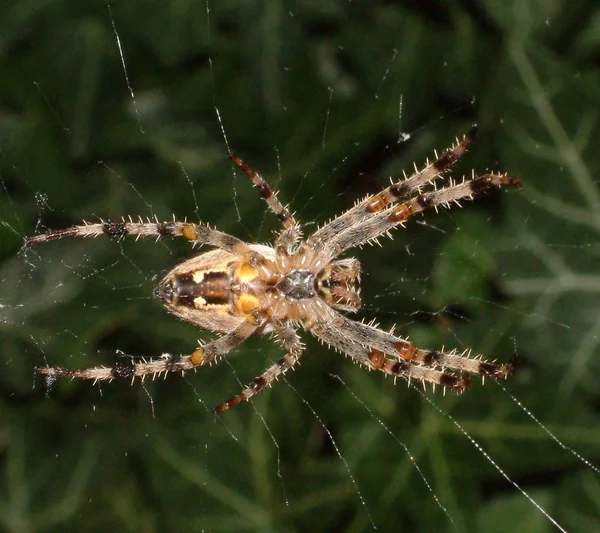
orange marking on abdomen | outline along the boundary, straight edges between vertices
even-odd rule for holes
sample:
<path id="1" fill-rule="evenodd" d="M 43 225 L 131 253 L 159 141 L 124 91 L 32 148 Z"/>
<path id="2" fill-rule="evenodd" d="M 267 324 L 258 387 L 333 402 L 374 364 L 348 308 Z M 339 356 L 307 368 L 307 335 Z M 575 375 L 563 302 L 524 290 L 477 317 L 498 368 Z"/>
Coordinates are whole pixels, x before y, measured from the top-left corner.
<path id="1" fill-rule="evenodd" d="M 239 315 L 244 316 L 249 315 L 257 309 L 259 305 L 259 301 L 257 297 L 251 294 L 247 293 L 241 293 L 235 295 L 234 300 L 234 305 L 235 309 Z"/>

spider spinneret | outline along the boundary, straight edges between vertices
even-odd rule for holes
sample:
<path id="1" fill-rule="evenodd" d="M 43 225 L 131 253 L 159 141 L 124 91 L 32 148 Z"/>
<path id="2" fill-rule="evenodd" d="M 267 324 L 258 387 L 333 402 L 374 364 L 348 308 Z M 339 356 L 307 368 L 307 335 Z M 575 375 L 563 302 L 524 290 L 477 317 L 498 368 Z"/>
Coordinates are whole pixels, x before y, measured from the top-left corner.
<path id="1" fill-rule="evenodd" d="M 340 258 L 348 249 L 371 242 L 425 210 L 451 206 L 464 199 L 472 199 L 495 188 L 521 185 L 520 180 L 493 172 L 436 189 L 432 184 L 465 153 L 475 136 L 476 126 L 434 161 L 376 194 L 368 197 L 320 228 L 305 240 L 301 240 L 301 227 L 287 207 L 283 206 L 264 179 L 233 153 L 230 160 L 246 174 L 283 226 L 272 246 L 250 244 L 200 223 L 132 221 L 88 223 L 31 237 L 27 245 L 67 237 L 95 237 L 101 234 L 122 238 L 126 236 L 182 236 L 194 243 L 215 247 L 176 266 L 158 284 L 156 293 L 168 310 L 181 319 L 222 335 L 186 355 L 170 355 L 131 364 L 75 370 L 55 367 L 37 367 L 36 371 L 51 380 L 58 376 L 98 380 L 155 376 L 177 371 L 182 372 L 216 362 L 252 335 L 272 332 L 281 342 L 287 354 L 238 394 L 214 409 L 220 413 L 257 394 L 298 362 L 305 349 L 296 330 L 307 329 L 320 340 L 366 367 L 397 377 L 419 380 L 463 392 L 474 375 L 506 378 L 514 371 L 513 363 L 495 364 L 464 353 L 420 349 L 402 338 L 371 325 L 349 319 L 343 313 L 360 309 L 360 262 L 354 258 Z"/>

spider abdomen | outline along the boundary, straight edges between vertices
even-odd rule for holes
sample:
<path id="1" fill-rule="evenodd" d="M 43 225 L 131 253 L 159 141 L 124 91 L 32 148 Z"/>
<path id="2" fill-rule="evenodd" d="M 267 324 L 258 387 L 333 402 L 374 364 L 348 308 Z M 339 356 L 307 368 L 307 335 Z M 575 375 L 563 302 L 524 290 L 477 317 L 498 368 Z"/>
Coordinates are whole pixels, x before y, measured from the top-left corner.
<path id="1" fill-rule="evenodd" d="M 159 286 L 158 295 L 164 301 L 172 305 L 181 305 L 192 308 L 208 305 L 227 305 L 230 301 L 231 276 L 228 272 L 220 271 L 194 271 L 174 275 Z"/>
<path id="2" fill-rule="evenodd" d="M 167 309 L 181 319 L 211 331 L 228 333 L 240 325 L 250 313 L 259 306 L 262 283 L 258 278 L 255 271 L 233 253 L 217 249 L 200 254 L 178 265 L 160 281 L 156 293 Z M 253 244 L 251 248 L 267 258 L 275 257 L 273 248 Z"/>

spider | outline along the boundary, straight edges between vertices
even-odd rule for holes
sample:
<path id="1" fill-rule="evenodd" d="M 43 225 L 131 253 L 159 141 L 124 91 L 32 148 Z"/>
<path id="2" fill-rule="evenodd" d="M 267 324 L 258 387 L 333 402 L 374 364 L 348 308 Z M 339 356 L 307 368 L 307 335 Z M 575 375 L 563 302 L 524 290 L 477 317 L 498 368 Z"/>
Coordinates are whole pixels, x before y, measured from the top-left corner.
<path id="1" fill-rule="evenodd" d="M 35 371 L 53 381 L 58 375 L 97 381 L 151 376 L 155 377 L 172 372 L 183 372 L 216 362 L 254 334 L 273 333 L 285 349 L 285 355 L 236 395 L 213 409 L 217 414 L 253 397 L 298 363 L 305 350 L 297 329 L 308 330 L 321 341 L 366 367 L 397 377 L 418 380 L 462 392 L 467 388 L 472 374 L 506 379 L 513 371 L 514 363 L 497 364 L 484 361 L 465 352 L 421 349 L 402 338 L 372 325 L 350 319 L 343 312 L 356 312 L 360 306 L 360 262 L 354 258 L 339 258 L 349 249 L 371 242 L 425 210 L 451 206 L 464 199 L 472 199 L 495 188 L 521 185 L 520 181 L 504 174 L 490 173 L 457 183 L 451 179 L 446 187 L 438 188 L 433 183 L 465 153 L 475 137 L 477 127 L 473 126 L 464 137 L 419 170 L 357 203 L 303 240 L 299 223 L 262 177 L 236 155 L 229 153 L 230 161 L 247 175 L 272 212 L 279 218 L 282 227 L 273 246 L 251 244 L 200 223 L 121 220 L 116 222 L 87 223 L 34 236 L 27 240 L 28 245 L 66 237 L 95 237 L 101 234 L 121 238 L 128 236 L 182 236 L 195 244 L 208 245 L 214 248 L 175 266 L 158 284 L 156 293 L 168 310 L 181 319 L 222 335 L 185 355 L 170 355 L 108 367 L 97 367 L 77 370 L 52 367 L 37 367 Z"/>

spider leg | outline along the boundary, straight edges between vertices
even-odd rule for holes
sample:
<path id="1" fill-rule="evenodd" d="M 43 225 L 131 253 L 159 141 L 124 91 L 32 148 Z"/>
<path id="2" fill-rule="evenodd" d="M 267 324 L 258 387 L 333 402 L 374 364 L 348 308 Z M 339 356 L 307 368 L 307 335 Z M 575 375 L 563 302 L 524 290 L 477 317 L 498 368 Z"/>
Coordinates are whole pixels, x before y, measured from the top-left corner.
<path id="1" fill-rule="evenodd" d="M 286 355 L 269 368 L 262 374 L 256 378 L 238 394 L 227 401 L 217 406 L 214 410 L 215 414 L 219 414 L 235 406 L 243 401 L 247 401 L 267 387 L 269 387 L 278 377 L 286 372 L 296 364 L 302 354 L 304 348 L 298 335 L 291 325 L 285 324 L 275 323 L 275 328 L 279 339 L 288 352 Z"/>
<path id="2" fill-rule="evenodd" d="M 521 187 L 521 181 L 503 174 L 490 173 L 458 184 L 452 183 L 447 187 L 421 194 L 402 203 L 387 208 L 340 233 L 324 244 L 325 252 L 331 257 L 336 257 L 348 249 L 365 244 L 378 238 L 403 223 L 411 217 L 428 209 L 436 209 L 440 207 L 449 207 L 453 203 L 458 204 L 459 200 L 473 199 L 494 189 L 510 186 Z"/>
<path id="3" fill-rule="evenodd" d="M 113 367 L 97 367 L 85 369 L 70 369 L 55 367 L 36 367 L 36 373 L 45 375 L 50 383 L 55 378 L 61 376 L 98 381 L 126 378 L 134 379 L 139 376 L 143 380 L 147 376 L 154 378 L 170 372 L 184 372 L 202 365 L 211 364 L 240 344 L 263 325 L 255 322 L 252 318 L 248 318 L 232 331 L 198 348 L 189 355 L 174 356 L 166 354 L 162 357 L 131 364 L 120 364 Z"/>
<path id="4" fill-rule="evenodd" d="M 498 365 L 451 352 L 424 350 L 416 347 L 407 341 L 370 325 L 348 319 L 332 309 L 319 306 L 318 311 L 320 318 L 312 325 L 311 330 L 318 338 L 347 354 L 362 364 L 389 374 L 418 379 L 441 385 L 462 392 L 468 384 L 469 379 L 465 374 L 488 376 L 496 378 L 506 378 L 513 372 L 513 364 Z M 461 372 L 460 378 L 444 371 L 446 369 Z"/>
<path id="5" fill-rule="evenodd" d="M 378 370 L 395 377 L 400 377 L 409 381 L 413 379 L 418 381 L 431 383 L 446 388 L 450 388 L 458 392 L 463 392 L 468 386 L 470 382 L 470 375 L 464 372 L 459 376 L 408 362 L 397 356 L 392 359 L 386 356 L 380 351 L 368 346 L 355 343 L 338 335 L 329 335 L 326 330 L 314 331 L 318 338 L 342 353 L 350 357 L 356 362 L 370 369 Z"/>
<path id="6" fill-rule="evenodd" d="M 295 365 L 299 360 L 301 352 L 296 354 L 288 353 L 276 363 L 267 369 L 263 374 L 256 378 L 238 394 L 215 408 L 214 411 L 217 415 L 235 406 L 243 401 L 247 401 L 255 395 L 259 393 L 264 389 L 272 384 L 277 378 Z"/>
<path id="7" fill-rule="evenodd" d="M 27 245 L 59 239 L 65 237 L 96 237 L 102 234 L 119 238 L 130 236 L 140 237 L 149 236 L 182 236 L 195 243 L 211 245 L 231 252 L 239 256 L 251 256 L 256 254 L 244 242 L 237 238 L 220 231 L 212 229 L 205 225 L 185 222 L 140 222 L 123 221 L 119 222 L 86 223 L 65 229 L 51 231 L 47 233 L 34 236 L 27 240 Z"/>
<path id="8" fill-rule="evenodd" d="M 397 181 L 379 193 L 368 197 L 321 228 L 308 238 L 308 244 L 313 245 L 319 242 L 326 243 L 346 228 L 357 224 L 370 215 L 383 209 L 387 206 L 409 196 L 423 185 L 429 183 L 442 174 L 467 152 L 468 148 L 475 138 L 478 127 L 474 124 L 461 141 L 458 141 L 433 162 L 427 164 L 423 169 L 412 174 L 409 178 Z"/>
<path id="9" fill-rule="evenodd" d="M 235 154 L 230 153 L 229 157 L 232 162 L 250 178 L 254 187 L 265 201 L 270 209 L 279 219 L 283 225 L 283 229 L 278 236 L 276 246 L 284 250 L 291 250 L 300 238 L 300 226 L 289 209 L 280 202 L 277 196 L 277 193 L 272 190 L 267 182 L 262 177 Z"/>
<path id="10" fill-rule="evenodd" d="M 277 193 L 273 191 L 265 180 L 257 172 L 252 169 L 242 160 L 236 155 L 232 153 L 229 156 L 230 160 L 248 176 L 252 182 L 254 187 L 265 201 L 270 209 L 279 219 L 284 227 L 288 229 L 298 225 L 288 208 L 282 204 L 277 197 Z"/>
<path id="11" fill-rule="evenodd" d="M 396 377 L 400 377 L 410 381 L 412 379 L 431 383 L 460 392 L 464 391 L 470 383 L 469 374 L 463 373 L 459 376 L 411 363 L 396 354 L 392 355 L 393 359 L 385 356 L 383 352 L 365 344 L 356 342 L 347 336 L 341 335 L 334 330 L 315 326 L 311 331 L 318 339 L 342 353 L 350 357 L 356 362 L 370 369 L 375 369 Z"/>

